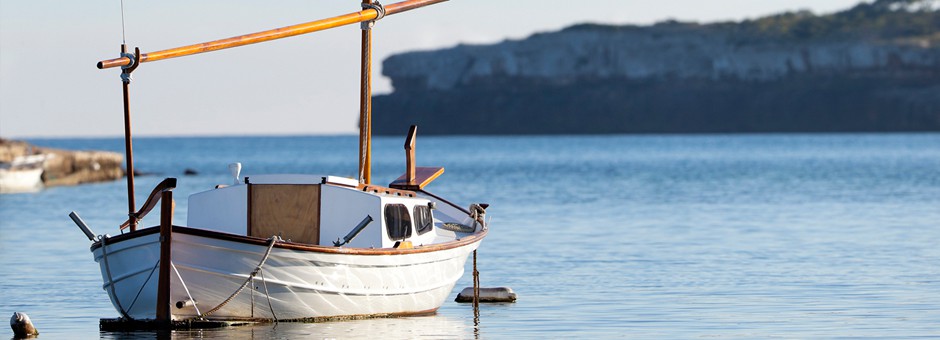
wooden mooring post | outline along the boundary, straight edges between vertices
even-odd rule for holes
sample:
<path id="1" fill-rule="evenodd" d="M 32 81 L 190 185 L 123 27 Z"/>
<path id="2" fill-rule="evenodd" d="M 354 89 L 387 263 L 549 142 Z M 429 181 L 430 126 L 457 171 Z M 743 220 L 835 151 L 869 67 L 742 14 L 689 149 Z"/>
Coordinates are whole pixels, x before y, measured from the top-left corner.
<path id="1" fill-rule="evenodd" d="M 171 254 L 173 205 L 172 190 L 164 190 L 161 195 L 160 249 L 160 256 L 156 310 L 156 321 L 159 323 L 167 323 L 171 320 L 170 305 L 170 284 Z"/>

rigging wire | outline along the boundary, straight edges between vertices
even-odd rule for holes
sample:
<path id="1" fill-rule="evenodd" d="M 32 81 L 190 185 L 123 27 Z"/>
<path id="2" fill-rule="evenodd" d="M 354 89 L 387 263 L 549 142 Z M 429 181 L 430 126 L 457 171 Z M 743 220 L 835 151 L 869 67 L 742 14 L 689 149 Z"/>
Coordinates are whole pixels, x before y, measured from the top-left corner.
<path id="1" fill-rule="evenodd" d="M 122 36 L 122 44 L 126 44 L 125 22 L 125 20 L 124 1 L 122 0 L 120 1 L 121 7 L 121 16 Z"/>

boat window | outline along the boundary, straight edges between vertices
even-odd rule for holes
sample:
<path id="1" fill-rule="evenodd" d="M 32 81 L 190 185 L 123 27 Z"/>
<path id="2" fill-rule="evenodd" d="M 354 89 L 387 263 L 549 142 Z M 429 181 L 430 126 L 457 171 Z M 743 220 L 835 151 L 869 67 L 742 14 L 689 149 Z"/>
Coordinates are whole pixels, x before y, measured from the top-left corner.
<path id="1" fill-rule="evenodd" d="M 406 206 L 402 204 L 387 204 L 385 207 L 385 219 L 388 236 L 392 240 L 401 240 L 410 237 L 412 233 L 411 228 L 411 217 Z"/>
<path id="2" fill-rule="evenodd" d="M 419 235 L 423 234 L 431 230 L 433 226 L 433 220 L 430 208 L 426 205 L 419 205 L 414 207 L 414 214 L 415 224 L 417 231 Z"/>

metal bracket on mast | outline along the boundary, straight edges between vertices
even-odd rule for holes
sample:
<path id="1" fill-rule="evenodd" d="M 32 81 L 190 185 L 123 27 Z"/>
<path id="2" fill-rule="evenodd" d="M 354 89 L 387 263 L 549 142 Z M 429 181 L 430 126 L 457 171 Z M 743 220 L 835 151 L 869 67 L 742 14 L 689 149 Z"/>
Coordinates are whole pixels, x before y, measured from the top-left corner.
<path id="1" fill-rule="evenodd" d="M 121 76 L 122 82 L 128 84 L 131 82 L 132 78 L 131 74 L 139 65 L 140 52 L 139 47 L 135 47 L 135 52 L 134 54 L 123 52 L 121 56 L 129 59 L 130 63 L 127 65 L 121 66 L 122 71 Z"/>
<path id="2" fill-rule="evenodd" d="M 368 21 L 360 22 L 360 28 L 363 30 L 371 30 L 372 27 L 374 27 L 375 22 L 381 19 L 386 15 L 386 11 L 383 5 L 377 1 L 371 3 L 362 3 L 361 5 L 363 9 L 373 9 L 378 13 L 375 19 Z"/>

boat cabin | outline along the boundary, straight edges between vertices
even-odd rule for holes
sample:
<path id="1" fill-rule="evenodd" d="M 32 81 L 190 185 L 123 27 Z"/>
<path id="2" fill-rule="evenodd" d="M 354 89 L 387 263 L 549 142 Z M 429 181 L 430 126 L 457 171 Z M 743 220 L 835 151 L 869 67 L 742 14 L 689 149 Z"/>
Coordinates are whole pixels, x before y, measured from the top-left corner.
<path id="1" fill-rule="evenodd" d="M 444 229 L 444 224 L 461 226 L 472 225 L 473 221 L 467 218 L 454 218 L 461 215 L 458 208 L 443 204 L 441 209 L 437 209 L 438 204 L 431 198 L 420 196 L 415 191 L 394 189 L 360 184 L 354 179 L 332 176 L 298 175 L 258 175 L 246 177 L 243 183 L 193 194 L 189 197 L 187 226 L 191 227 L 239 235 L 266 238 L 276 235 L 289 242 L 326 246 L 338 246 L 357 248 L 398 248 L 417 247 L 454 240 L 460 237 L 459 231 Z M 343 245 L 343 239 L 361 223 L 367 223 L 357 235 Z"/>

